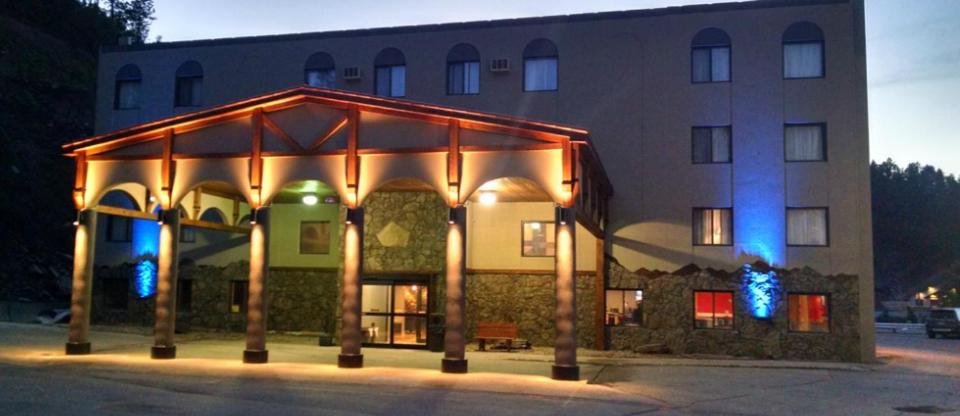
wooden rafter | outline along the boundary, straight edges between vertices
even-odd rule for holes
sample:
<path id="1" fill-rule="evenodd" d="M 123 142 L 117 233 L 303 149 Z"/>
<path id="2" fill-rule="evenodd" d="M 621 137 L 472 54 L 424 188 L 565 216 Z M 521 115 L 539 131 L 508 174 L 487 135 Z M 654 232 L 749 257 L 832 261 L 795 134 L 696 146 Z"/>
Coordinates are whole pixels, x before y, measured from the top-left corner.
<path id="1" fill-rule="evenodd" d="M 358 152 L 359 130 L 359 109 L 355 106 L 351 106 L 348 110 L 348 131 L 346 155 L 345 168 L 345 173 L 346 183 L 350 196 L 353 200 L 348 202 L 350 206 L 355 206 L 358 202 L 358 193 L 359 169 L 360 165 Z"/>
<path id="2" fill-rule="evenodd" d="M 319 149 L 322 145 L 330 139 L 342 129 L 346 126 L 349 120 L 349 116 L 344 116 L 334 123 L 331 127 L 321 134 L 316 138 L 308 149 L 311 150 L 315 150 Z"/>
<path id="3" fill-rule="evenodd" d="M 461 181 L 461 158 L 462 160 L 460 141 L 460 128 L 459 121 L 455 119 L 450 119 L 448 126 L 448 148 L 447 171 L 448 185 L 450 189 L 449 202 L 451 206 L 455 206 L 459 204 L 459 189 Z"/>
<path id="4" fill-rule="evenodd" d="M 302 146 L 281 128 L 266 114 L 261 114 L 263 125 L 269 129 L 272 133 L 278 137 L 294 151 L 302 151 L 304 150 Z"/>
<path id="5" fill-rule="evenodd" d="M 263 135 L 263 113 L 262 109 L 258 108 L 254 110 L 252 117 L 252 130 L 249 177 L 252 193 L 256 201 L 255 205 L 259 206 L 260 194 L 262 179 L 263 161 L 262 157 Z"/>
<path id="6" fill-rule="evenodd" d="M 173 129 L 164 130 L 161 163 L 161 190 L 168 204 L 172 202 L 172 188 L 175 178 L 175 163 L 172 158 L 174 143 L 174 133 Z M 171 207 L 164 207 L 168 209 Z"/>

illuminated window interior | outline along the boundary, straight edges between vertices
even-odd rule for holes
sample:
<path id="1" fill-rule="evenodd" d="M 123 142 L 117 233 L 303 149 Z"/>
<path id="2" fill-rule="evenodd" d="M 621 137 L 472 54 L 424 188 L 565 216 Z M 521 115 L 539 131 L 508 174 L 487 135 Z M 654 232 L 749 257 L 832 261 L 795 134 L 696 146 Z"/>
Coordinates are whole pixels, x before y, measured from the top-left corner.
<path id="1" fill-rule="evenodd" d="M 733 309 L 733 292 L 725 291 L 695 291 L 695 328 L 733 329 L 734 312 Z"/>

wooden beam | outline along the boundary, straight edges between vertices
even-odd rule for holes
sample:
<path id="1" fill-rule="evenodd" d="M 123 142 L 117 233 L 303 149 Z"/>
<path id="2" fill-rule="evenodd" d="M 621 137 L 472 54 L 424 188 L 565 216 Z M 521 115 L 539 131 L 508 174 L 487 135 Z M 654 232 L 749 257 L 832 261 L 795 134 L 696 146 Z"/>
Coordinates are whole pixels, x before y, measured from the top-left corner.
<path id="1" fill-rule="evenodd" d="M 99 205 L 94 207 L 98 213 L 123 217 L 157 221 L 157 215 L 148 212 L 101 205 Z"/>
<path id="2" fill-rule="evenodd" d="M 459 121 L 455 119 L 450 119 L 448 126 L 448 147 L 447 174 L 449 190 L 450 205 L 455 206 L 459 205 L 459 190 L 461 179 L 461 155 L 459 135 L 460 137 L 460 130 Z"/>
<path id="3" fill-rule="evenodd" d="M 161 202 L 165 202 L 168 205 L 172 204 L 172 188 L 175 178 L 175 166 L 172 158 L 174 143 L 174 133 L 173 129 L 168 129 L 164 131 L 161 164 L 161 191 L 164 195 L 165 201 L 161 198 Z M 166 209 L 172 208 L 169 206 L 165 206 Z"/>
<path id="4" fill-rule="evenodd" d="M 220 231 L 235 233 L 250 233 L 250 228 L 246 227 L 235 226 L 227 224 L 217 223 L 183 218 L 181 221 L 181 226 L 189 226 L 206 229 Z"/>
<path id="5" fill-rule="evenodd" d="M 351 106 L 348 111 L 348 129 L 346 163 L 345 162 L 346 170 L 345 175 L 347 188 L 350 194 L 347 198 L 353 198 L 353 201 L 348 200 L 348 206 L 354 207 L 358 202 L 359 161 L 358 151 L 359 131 L 359 110 L 357 106 Z"/>
<path id="6" fill-rule="evenodd" d="M 304 151 L 303 147 L 295 140 L 290 136 L 272 120 L 265 114 L 261 113 L 262 121 L 264 126 L 268 128 L 273 134 L 277 136 L 290 147 L 293 151 Z"/>
<path id="7" fill-rule="evenodd" d="M 202 205 L 201 204 L 202 193 L 203 193 L 202 187 L 198 187 L 194 190 L 192 211 L 194 219 L 199 219 L 200 217 Z"/>
<path id="8" fill-rule="evenodd" d="M 323 133 L 317 137 L 308 149 L 311 150 L 315 150 L 319 149 L 322 145 L 336 134 L 344 127 L 346 126 L 349 121 L 349 117 L 345 116 L 338 120 L 333 126 Z"/>
<path id="9" fill-rule="evenodd" d="M 87 171 L 88 166 L 87 157 L 85 152 L 81 152 L 76 155 L 75 162 L 76 162 L 75 175 L 75 182 L 73 192 L 73 196 L 75 208 L 79 210 L 83 209 L 85 205 L 85 194 Z"/>
<path id="10" fill-rule="evenodd" d="M 263 113 L 262 109 L 258 108 L 252 113 L 252 142 L 250 160 L 249 179 L 255 205 L 259 206 L 259 200 L 262 181 L 262 171 L 263 161 L 262 156 L 263 134 Z"/>

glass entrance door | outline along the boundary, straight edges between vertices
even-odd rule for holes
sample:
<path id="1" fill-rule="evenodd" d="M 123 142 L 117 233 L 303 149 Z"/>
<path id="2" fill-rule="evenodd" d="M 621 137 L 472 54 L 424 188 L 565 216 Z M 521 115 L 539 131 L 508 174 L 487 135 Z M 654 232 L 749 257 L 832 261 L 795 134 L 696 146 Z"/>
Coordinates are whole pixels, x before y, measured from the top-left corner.
<path id="1" fill-rule="evenodd" d="M 427 330 L 427 308 L 428 290 L 425 283 L 401 282 L 366 282 L 362 288 L 362 309 L 363 313 L 361 323 L 365 343 L 377 345 L 410 346 L 426 346 Z"/>

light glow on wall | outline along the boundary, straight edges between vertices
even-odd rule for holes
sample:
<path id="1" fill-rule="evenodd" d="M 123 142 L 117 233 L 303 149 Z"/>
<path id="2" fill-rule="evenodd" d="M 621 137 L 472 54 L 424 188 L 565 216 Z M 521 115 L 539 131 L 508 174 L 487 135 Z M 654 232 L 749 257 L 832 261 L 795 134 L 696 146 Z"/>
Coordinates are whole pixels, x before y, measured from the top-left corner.
<path id="1" fill-rule="evenodd" d="M 769 271 L 765 273 L 754 271 L 748 263 L 743 266 L 743 281 L 742 288 L 748 300 L 748 305 L 751 315 L 758 319 L 770 319 L 773 315 L 779 303 L 781 296 L 781 289 L 779 280 L 774 271 Z"/>
<path id="2" fill-rule="evenodd" d="M 483 205 L 489 206 L 494 204 L 497 200 L 497 196 L 495 192 L 489 191 L 484 191 L 480 193 L 479 202 Z"/>

